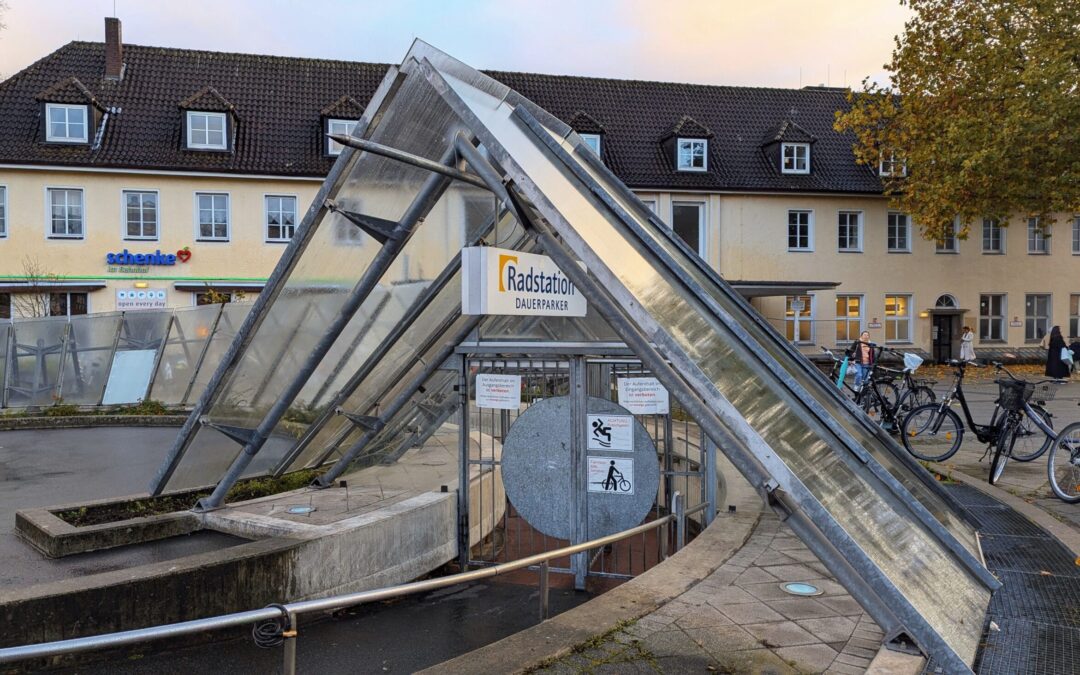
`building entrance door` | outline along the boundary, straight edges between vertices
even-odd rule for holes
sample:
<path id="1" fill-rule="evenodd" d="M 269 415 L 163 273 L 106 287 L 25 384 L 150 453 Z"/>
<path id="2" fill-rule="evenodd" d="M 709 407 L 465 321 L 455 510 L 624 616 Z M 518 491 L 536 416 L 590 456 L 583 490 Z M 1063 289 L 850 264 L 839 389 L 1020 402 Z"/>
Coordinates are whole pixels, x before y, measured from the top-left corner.
<path id="1" fill-rule="evenodd" d="M 939 315 L 933 316 L 932 335 L 933 359 L 938 362 L 946 362 L 954 357 L 953 352 L 954 324 L 957 318 L 953 315 Z"/>

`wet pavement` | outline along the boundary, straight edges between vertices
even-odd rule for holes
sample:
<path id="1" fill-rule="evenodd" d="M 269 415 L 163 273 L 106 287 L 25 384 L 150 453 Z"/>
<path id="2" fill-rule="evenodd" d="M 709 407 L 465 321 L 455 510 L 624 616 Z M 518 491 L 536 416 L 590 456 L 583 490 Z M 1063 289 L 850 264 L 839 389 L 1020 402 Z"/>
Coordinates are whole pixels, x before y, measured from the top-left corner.
<path id="1" fill-rule="evenodd" d="M 243 540 L 214 532 L 204 532 L 153 543 L 73 556 L 48 562 L 34 549 L 17 537 L 14 531 L 16 510 L 103 499 L 145 492 L 177 432 L 176 428 L 102 428 L 89 429 L 0 431 L 0 597 L 8 589 L 168 560 L 240 544 Z"/>
<path id="2" fill-rule="evenodd" d="M 539 623 L 539 596 L 537 587 L 484 581 L 394 601 L 363 606 L 323 621 L 301 624 L 297 650 L 297 673 L 411 673 L 465 653 Z M 135 674 L 186 675 L 191 673 L 270 674 L 282 672 L 282 648 L 260 649 L 254 645 L 248 629 L 233 631 L 231 640 L 162 652 L 162 644 L 112 655 L 109 661 L 60 671 L 85 675 L 131 675 Z M 555 615 L 589 600 L 588 594 L 555 588 L 550 593 L 551 613 Z"/>

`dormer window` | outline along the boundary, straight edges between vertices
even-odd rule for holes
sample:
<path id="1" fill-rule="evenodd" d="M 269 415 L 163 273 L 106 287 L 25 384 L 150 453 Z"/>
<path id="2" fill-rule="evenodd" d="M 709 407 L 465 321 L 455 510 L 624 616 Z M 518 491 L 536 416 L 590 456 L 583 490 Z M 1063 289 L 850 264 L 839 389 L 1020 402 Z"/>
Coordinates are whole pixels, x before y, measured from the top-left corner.
<path id="1" fill-rule="evenodd" d="M 807 143 L 782 143 L 782 173 L 789 174 L 806 174 L 810 173 L 810 145 Z"/>
<path id="2" fill-rule="evenodd" d="M 702 172 L 707 170 L 707 140 L 703 139 L 689 139 L 679 138 L 677 141 L 677 169 L 680 171 L 691 171 Z"/>
<path id="3" fill-rule="evenodd" d="M 895 153 L 881 153 L 879 163 L 879 176 L 884 177 L 906 177 L 906 160 L 898 159 Z"/>
<path id="4" fill-rule="evenodd" d="M 187 145 L 188 149 L 213 150 L 227 150 L 227 132 L 226 113 L 216 112 L 187 111 Z"/>
<path id="5" fill-rule="evenodd" d="M 48 103 L 46 107 L 47 121 L 47 141 L 61 143 L 88 143 L 88 133 L 87 105 L 69 105 Z"/>
<path id="6" fill-rule="evenodd" d="M 357 123 L 355 120 L 337 119 L 327 119 L 327 133 L 339 135 L 351 136 L 354 129 Z M 337 142 L 330 138 L 327 138 L 327 155 L 334 156 L 340 155 L 345 146 Z"/>
<path id="7" fill-rule="evenodd" d="M 585 145 L 589 147 L 593 151 L 596 156 L 601 157 L 601 135 L 593 133 L 581 133 L 580 136 Z"/>

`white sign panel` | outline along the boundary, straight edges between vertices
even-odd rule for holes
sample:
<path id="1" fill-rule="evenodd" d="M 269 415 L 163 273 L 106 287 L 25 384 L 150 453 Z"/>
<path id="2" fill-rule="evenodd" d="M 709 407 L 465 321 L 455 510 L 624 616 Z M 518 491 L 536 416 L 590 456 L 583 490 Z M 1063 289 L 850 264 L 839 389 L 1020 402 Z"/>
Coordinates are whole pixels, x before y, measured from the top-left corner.
<path id="1" fill-rule="evenodd" d="M 593 492 L 624 495 L 634 495 L 634 460 L 629 458 L 599 457 L 589 456 L 588 461 L 588 491 Z"/>
<path id="2" fill-rule="evenodd" d="M 462 313 L 472 315 L 511 315 L 585 317 L 588 303 L 582 294 L 551 259 L 546 256 L 490 247 L 467 247 L 462 250 L 463 281 L 462 286 Z"/>
<path id="3" fill-rule="evenodd" d="M 588 422 L 588 450 L 612 450 L 633 452 L 634 417 L 627 415 L 599 415 L 591 414 L 587 416 Z"/>
<path id="4" fill-rule="evenodd" d="M 475 386 L 476 390 L 476 405 L 480 408 L 511 409 L 516 410 L 520 408 L 521 402 L 521 387 L 522 379 L 520 375 L 485 374 L 477 374 Z"/>
<path id="5" fill-rule="evenodd" d="M 133 403 L 143 400 L 147 393 L 156 357 L 156 350 L 133 350 L 116 352 L 105 390 L 102 403 L 106 405 L 116 404 Z"/>
<path id="6" fill-rule="evenodd" d="M 116 294 L 116 310 L 163 309 L 167 308 L 167 291 L 163 289 L 117 289 Z"/>
<path id="7" fill-rule="evenodd" d="M 656 378 L 648 377 L 638 377 L 636 378 L 621 378 L 617 379 L 618 401 L 620 405 L 635 414 L 669 414 L 669 393 Z"/>

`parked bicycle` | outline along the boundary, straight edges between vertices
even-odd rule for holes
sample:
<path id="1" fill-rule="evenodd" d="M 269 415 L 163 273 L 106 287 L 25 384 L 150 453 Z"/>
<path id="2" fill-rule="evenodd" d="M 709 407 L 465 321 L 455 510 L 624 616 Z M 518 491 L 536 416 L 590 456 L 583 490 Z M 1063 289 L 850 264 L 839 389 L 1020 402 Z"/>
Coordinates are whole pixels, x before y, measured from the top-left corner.
<path id="1" fill-rule="evenodd" d="M 920 357 L 877 346 L 878 351 L 875 363 L 862 387 L 857 389 L 848 385 L 846 381 L 839 381 L 840 385 L 848 391 L 856 404 L 871 416 L 876 417 L 883 428 L 895 432 L 908 413 L 916 407 L 932 403 L 937 399 L 928 380 L 915 379 L 914 374 L 923 361 Z M 902 360 L 904 367 L 899 370 L 882 365 L 880 357 L 885 354 L 895 355 Z M 831 381 L 838 381 L 841 361 L 832 351 L 822 346 L 823 351 L 834 360 L 830 376 Z M 899 379 L 900 386 L 895 385 Z"/>
<path id="2" fill-rule="evenodd" d="M 996 380 L 999 386 L 999 394 L 988 424 L 976 423 L 963 390 L 966 367 L 980 367 L 975 363 L 952 360 L 948 363 L 955 368 L 953 385 L 939 403 L 916 407 L 901 423 L 901 436 L 904 446 L 913 456 L 925 461 L 945 461 L 954 455 L 962 445 L 965 429 L 964 423 L 950 407 L 954 401 L 960 402 L 968 427 L 981 443 L 988 443 L 987 452 L 994 451 L 990 474 L 990 484 L 996 483 L 1009 457 L 1025 463 L 1041 456 L 1053 445 L 1054 437 L 1052 415 L 1044 408 L 1045 402 L 1053 398 L 1058 381 L 1031 383 L 1018 379 L 1000 362 L 991 363 L 999 373 L 1003 373 L 1007 378 Z M 1035 403 L 1029 402 L 1036 390 Z"/>

